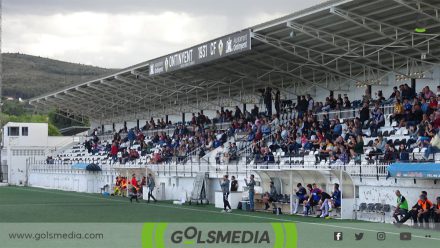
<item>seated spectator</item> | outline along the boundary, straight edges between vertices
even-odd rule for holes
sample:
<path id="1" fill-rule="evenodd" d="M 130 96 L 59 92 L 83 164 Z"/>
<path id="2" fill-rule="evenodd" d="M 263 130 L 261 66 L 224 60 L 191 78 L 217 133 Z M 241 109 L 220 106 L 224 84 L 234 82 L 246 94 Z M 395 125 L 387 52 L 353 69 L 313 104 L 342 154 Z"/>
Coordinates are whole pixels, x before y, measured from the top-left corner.
<path id="1" fill-rule="evenodd" d="M 372 151 L 370 151 L 368 155 L 371 160 L 372 158 L 372 156 L 376 156 L 377 159 L 379 154 L 380 155 L 384 154 L 386 142 L 386 139 L 383 138 L 382 135 L 379 135 L 378 138 L 375 139 L 373 143 Z"/>
<path id="2" fill-rule="evenodd" d="M 292 212 L 293 214 L 297 214 L 298 213 L 299 203 L 303 203 L 308 198 L 306 189 L 303 187 L 301 183 L 298 183 L 297 185 L 297 189 L 294 189 L 295 195 L 295 200 L 296 201 L 292 202 Z"/>
<path id="3" fill-rule="evenodd" d="M 311 208 L 317 205 L 318 205 L 319 202 L 321 198 L 320 195 L 322 191 L 319 189 L 316 183 L 313 183 L 313 185 L 309 185 L 307 186 L 310 192 L 309 198 L 306 200 L 305 200 L 304 204 L 305 208 L 304 209 L 304 216 L 308 216 L 310 213 Z"/>
<path id="4" fill-rule="evenodd" d="M 317 193 L 320 198 L 319 203 L 319 210 L 321 211 L 321 215 L 319 215 L 316 217 L 325 218 L 329 216 L 329 211 L 331 208 L 331 196 L 327 193 L 323 191 L 321 191 Z"/>
<path id="5" fill-rule="evenodd" d="M 268 199 L 264 202 L 265 204 L 265 210 L 268 210 L 270 208 L 269 203 L 275 202 L 276 201 L 277 191 L 273 181 L 271 181 L 270 184 L 270 192 L 266 192 L 265 195 L 267 198 Z"/>
<path id="6" fill-rule="evenodd" d="M 384 155 L 383 159 L 385 163 L 390 163 L 394 162 L 396 158 L 395 155 L 394 147 L 393 147 L 388 144 L 385 145 Z"/>
<path id="7" fill-rule="evenodd" d="M 340 149 L 340 155 L 339 153 L 338 159 L 339 163 L 345 165 L 349 163 L 349 157 L 346 150 L 344 146 L 340 146 L 339 151 Z"/>
<path id="8" fill-rule="evenodd" d="M 427 195 L 422 193 L 419 197 L 419 199 L 417 203 L 412 207 L 408 214 L 397 223 L 399 225 L 404 223 L 410 218 L 414 219 L 413 220 L 415 228 L 416 227 L 423 227 L 423 223 L 425 223 L 425 228 L 429 228 L 429 221 L 430 211 L 433 206 L 432 201 L 428 200 Z"/>
<path id="9" fill-rule="evenodd" d="M 379 128 L 384 126 L 385 125 L 385 121 L 384 116 L 380 107 L 379 103 L 376 103 L 375 106 L 374 111 L 373 109 L 372 114 L 369 124 L 371 132 L 371 136 L 375 137 L 376 135 L 377 137 L 377 132 Z"/>
<path id="10" fill-rule="evenodd" d="M 408 162 L 409 160 L 409 152 L 406 150 L 405 145 L 406 144 L 400 144 L 399 147 L 398 153 L 399 155 L 398 160 L 402 162 Z"/>
<path id="11" fill-rule="evenodd" d="M 339 188 L 339 184 L 337 183 L 335 183 L 334 186 L 334 191 L 332 192 L 331 201 L 332 199 L 332 204 L 329 211 L 331 211 L 332 208 L 337 208 L 341 206 L 341 201 L 342 197 L 341 192 Z"/>
<path id="12" fill-rule="evenodd" d="M 129 155 L 129 159 L 130 161 L 135 160 L 139 158 L 139 154 L 137 150 L 133 149 L 130 149 Z"/>
<path id="13" fill-rule="evenodd" d="M 224 145 L 221 145 L 220 148 L 217 149 L 217 152 L 215 157 L 216 161 L 216 164 L 220 164 L 222 160 L 223 153 L 225 152 Z"/>
<path id="14" fill-rule="evenodd" d="M 385 99 L 386 100 L 384 96 L 383 97 L 383 93 L 380 89 L 377 93 L 377 100 L 380 104 L 384 103 Z"/>
<path id="15" fill-rule="evenodd" d="M 430 141 L 428 145 L 425 147 L 427 148 L 425 151 L 424 155 L 424 159 L 429 159 L 429 157 L 432 153 L 433 154 L 440 152 L 440 133 L 437 133 Z"/>
<path id="16" fill-rule="evenodd" d="M 326 138 L 325 142 L 321 143 L 320 148 L 317 155 L 315 155 L 316 160 L 316 164 L 317 163 L 321 162 L 322 159 L 324 159 L 326 163 L 330 155 L 330 152 L 332 152 L 334 147 L 332 142 L 331 142 L 330 138 Z"/>
<path id="17" fill-rule="evenodd" d="M 430 90 L 429 86 L 425 86 L 422 91 L 422 95 L 425 100 L 428 100 L 435 96 L 433 92 Z"/>
<path id="18" fill-rule="evenodd" d="M 335 119 L 335 120 L 331 122 L 334 123 L 333 128 L 333 132 L 334 138 L 338 137 L 342 135 L 342 128 L 343 130 L 341 123 L 340 125 L 339 119 Z"/>
<path id="19" fill-rule="evenodd" d="M 126 150 L 128 149 L 123 149 L 121 156 L 119 159 L 119 161 L 121 164 L 125 164 L 129 159 L 130 155 L 128 151 Z"/>
<path id="20" fill-rule="evenodd" d="M 433 113 L 433 112 L 438 110 L 438 105 L 440 97 L 436 97 L 434 96 L 430 98 L 430 101 L 428 105 L 429 111 L 428 109 L 427 113 Z"/>
<path id="21" fill-rule="evenodd" d="M 162 158 L 160 153 L 161 152 L 157 151 L 155 152 L 154 152 L 152 157 L 151 159 L 151 163 L 153 164 L 157 164 L 162 162 Z"/>
<path id="22" fill-rule="evenodd" d="M 397 99 L 394 105 L 394 111 L 392 115 L 390 117 L 390 126 L 391 126 L 393 121 L 396 121 L 398 123 L 402 117 L 403 113 L 404 113 L 403 109 L 403 105 L 401 103 L 399 99 Z"/>
<path id="23" fill-rule="evenodd" d="M 394 217 L 395 221 L 394 223 L 398 223 L 400 221 L 399 219 L 399 215 L 401 218 L 405 218 L 406 215 L 408 215 L 408 202 L 404 196 L 403 196 L 399 190 L 396 190 L 395 195 L 396 193 L 397 199 L 397 203 L 396 208 L 393 214 L 393 219 Z"/>

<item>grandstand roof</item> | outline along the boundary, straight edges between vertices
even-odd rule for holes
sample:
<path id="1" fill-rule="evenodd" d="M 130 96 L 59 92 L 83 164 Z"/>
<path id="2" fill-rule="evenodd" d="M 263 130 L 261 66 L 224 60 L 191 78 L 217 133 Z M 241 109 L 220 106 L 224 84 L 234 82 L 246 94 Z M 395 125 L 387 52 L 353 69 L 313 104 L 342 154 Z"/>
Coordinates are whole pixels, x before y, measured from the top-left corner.
<path id="1" fill-rule="evenodd" d="M 378 84 L 386 74 L 393 71 L 396 75 L 415 77 L 427 67 L 440 63 L 440 2 L 433 0 L 332 0 L 298 12 L 227 35 L 169 55 L 132 66 L 112 75 L 75 85 L 56 92 L 31 99 L 30 103 L 35 106 L 44 108 L 53 107 L 68 117 L 84 116 L 96 120 L 146 119 L 151 116 L 192 112 L 202 109 L 217 109 L 221 106 L 235 106 L 238 102 L 254 103 L 260 94 L 257 90 L 268 86 L 285 90 L 294 95 L 304 95 L 312 86 L 334 90 L 345 89 L 347 84 Z M 227 41 L 237 45 L 237 49 L 227 54 Z M 418 33 L 414 31 L 417 26 L 427 27 L 427 33 Z M 246 44 L 242 43 L 243 39 L 249 39 Z"/>

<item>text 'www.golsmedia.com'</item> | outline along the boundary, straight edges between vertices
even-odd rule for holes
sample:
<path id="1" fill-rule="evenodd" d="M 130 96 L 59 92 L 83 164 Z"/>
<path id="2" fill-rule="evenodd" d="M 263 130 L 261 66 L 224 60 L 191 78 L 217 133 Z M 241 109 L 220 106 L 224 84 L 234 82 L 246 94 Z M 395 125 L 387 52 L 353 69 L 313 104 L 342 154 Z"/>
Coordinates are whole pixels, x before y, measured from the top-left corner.
<path id="1" fill-rule="evenodd" d="M 78 233 L 74 232 L 66 233 L 43 232 L 41 233 L 9 233 L 9 238 L 12 240 L 33 240 L 37 241 L 42 240 L 100 240 L 104 239 L 104 234 L 100 233 Z"/>

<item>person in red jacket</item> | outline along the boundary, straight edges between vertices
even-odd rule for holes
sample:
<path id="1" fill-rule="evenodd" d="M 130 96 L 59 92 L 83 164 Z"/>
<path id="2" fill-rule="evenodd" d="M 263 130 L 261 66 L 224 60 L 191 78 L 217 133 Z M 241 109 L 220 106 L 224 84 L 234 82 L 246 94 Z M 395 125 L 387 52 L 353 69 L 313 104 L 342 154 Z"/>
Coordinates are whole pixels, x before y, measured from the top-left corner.
<path id="1" fill-rule="evenodd" d="M 132 174 L 131 184 L 132 186 L 137 188 L 138 186 L 136 176 L 135 174 Z"/>
<path id="2" fill-rule="evenodd" d="M 133 198 L 134 200 L 135 198 L 136 202 L 139 202 L 138 197 L 138 193 L 139 189 L 137 180 L 135 174 L 132 174 L 131 185 L 132 185 L 131 190 L 130 202 L 132 202 Z"/>
<path id="3" fill-rule="evenodd" d="M 113 142 L 112 146 L 111 147 L 111 155 L 114 162 L 116 162 L 117 158 L 117 156 L 119 149 L 116 143 L 117 142 Z"/>

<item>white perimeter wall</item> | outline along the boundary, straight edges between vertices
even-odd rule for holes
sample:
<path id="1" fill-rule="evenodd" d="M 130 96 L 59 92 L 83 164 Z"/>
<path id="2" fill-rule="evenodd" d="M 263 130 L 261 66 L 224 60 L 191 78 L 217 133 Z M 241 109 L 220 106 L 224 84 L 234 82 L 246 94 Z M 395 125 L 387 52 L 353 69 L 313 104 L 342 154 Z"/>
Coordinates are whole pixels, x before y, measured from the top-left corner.
<path id="1" fill-rule="evenodd" d="M 88 172 L 84 170 L 72 170 L 71 173 L 43 172 L 31 172 L 29 176 L 29 186 L 34 187 L 38 187 L 62 190 L 69 191 L 81 192 L 94 193 L 101 193 L 100 188 L 107 184 L 110 186 L 114 183 L 116 176 L 116 172 Z"/>

